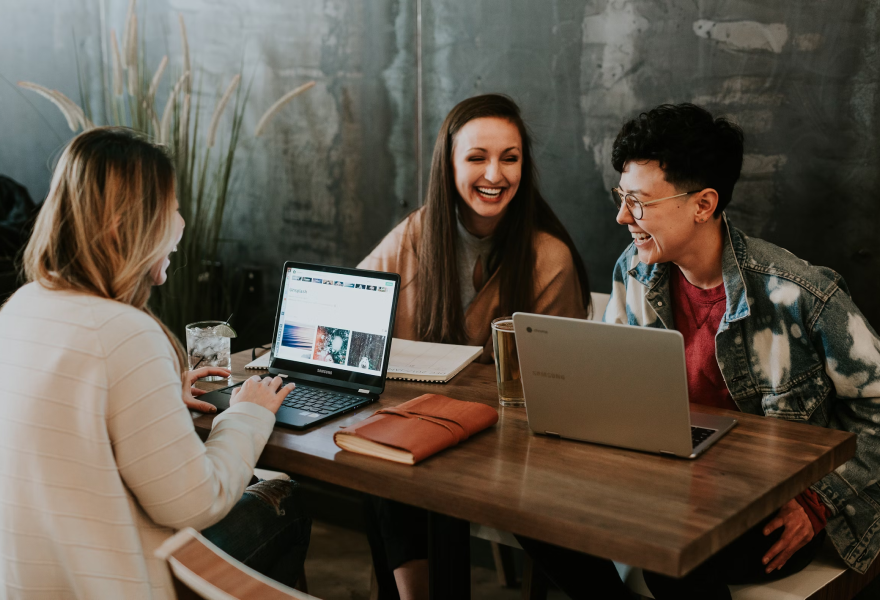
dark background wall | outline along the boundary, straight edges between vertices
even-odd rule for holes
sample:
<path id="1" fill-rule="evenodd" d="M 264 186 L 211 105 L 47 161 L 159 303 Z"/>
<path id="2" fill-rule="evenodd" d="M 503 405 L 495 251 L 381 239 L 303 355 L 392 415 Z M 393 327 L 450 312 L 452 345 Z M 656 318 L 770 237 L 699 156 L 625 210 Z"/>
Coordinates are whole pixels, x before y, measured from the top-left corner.
<path id="1" fill-rule="evenodd" d="M 286 259 L 354 265 L 419 201 L 437 130 L 449 108 L 471 94 L 505 92 L 519 101 L 537 140 L 537 158 L 546 197 L 565 222 L 586 261 L 595 291 L 610 291 L 610 268 L 630 237 L 615 223 L 607 189 L 618 182 L 609 162 L 611 143 L 623 120 L 658 103 L 692 101 L 736 120 L 746 131 L 746 161 L 728 213 L 736 226 L 785 247 L 809 261 L 834 268 L 845 276 L 855 299 L 876 328 L 880 323 L 880 257 L 872 242 L 878 222 L 878 45 L 880 8 L 873 2 L 572 0 L 282 0 L 242 1 L 154 0 L 139 8 L 152 68 L 166 52 L 180 66 L 176 13 L 183 13 L 189 27 L 193 61 L 205 83 L 203 101 L 209 103 L 241 65 L 255 81 L 246 117 L 225 243 L 226 263 L 263 268 L 265 279 L 256 320 L 238 322 L 254 340 L 270 338 L 279 266 Z M 54 108 L 42 99 L 17 93 L 7 82 L 29 79 L 78 97 L 74 48 L 85 63 L 99 59 L 101 22 L 121 30 L 128 2 L 107 0 L 104 12 L 97 0 L 19 0 L 0 7 L 0 147 L 0 172 L 25 184 L 37 201 L 47 193 L 52 157 L 71 134 Z M 313 78 L 318 85 L 286 108 L 263 138 L 251 136 L 261 112 L 287 90 Z"/>

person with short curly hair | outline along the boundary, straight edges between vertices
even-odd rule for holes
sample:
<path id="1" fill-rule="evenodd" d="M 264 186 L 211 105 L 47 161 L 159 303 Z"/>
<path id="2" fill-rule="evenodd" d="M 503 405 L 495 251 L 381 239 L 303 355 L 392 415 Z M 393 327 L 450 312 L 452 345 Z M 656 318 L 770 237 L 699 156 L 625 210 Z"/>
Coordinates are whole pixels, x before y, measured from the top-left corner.
<path id="1" fill-rule="evenodd" d="M 678 330 L 684 338 L 689 402 L 847 431 L 857 435 L 856 456 L 812 485 L 681 580 L 646 572 L 644 578 L 655 599 L 730 599 L 729 585 L 769 581 L 800 571 L 814 558 L 827 534 L 846 563 L 857 572 L 865 572 L 880 552 L 880 537 L 876 525 L 880 516 L 880 426 L 880 339 L 854 303 L 841 276 L 828 268 L 813 266 L 771 243 L 750 237 L 734 227 L 725 214 L 743 163 L 743 131 L 735 124 L 692 104 L 661 105 L 625 123 L 613 144 L 612 164 L 620 174 L 620 184 L 611 191 L 618 223 L 628 228 L 633 240 L 614 267 L 612 296 L 604 314 L 604 322 Z M 611 562 L 523 538 L 522 545 L 548 577 L 573 598 L 630 598 Z"/>

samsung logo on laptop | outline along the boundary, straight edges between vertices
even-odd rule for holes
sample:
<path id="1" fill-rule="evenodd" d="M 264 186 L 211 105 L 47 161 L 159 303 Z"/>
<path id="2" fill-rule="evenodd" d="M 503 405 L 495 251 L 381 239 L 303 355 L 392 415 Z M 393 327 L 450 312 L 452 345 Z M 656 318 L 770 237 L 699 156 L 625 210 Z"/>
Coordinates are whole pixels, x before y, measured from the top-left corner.
<path id="1" fill-rule="evenodd" d="M 565 376 L 561 374 L 543 371 L 532 371 L 535 376 L 548 378 L 555 379 L 565 380 Z"/>
<path id="2" fill-rule="evenodd" d="M 332 371 L 319 368 L 318 367 L 317 372 L 320 373 L 326 374 L 328 375 L 332 375 Z"/>

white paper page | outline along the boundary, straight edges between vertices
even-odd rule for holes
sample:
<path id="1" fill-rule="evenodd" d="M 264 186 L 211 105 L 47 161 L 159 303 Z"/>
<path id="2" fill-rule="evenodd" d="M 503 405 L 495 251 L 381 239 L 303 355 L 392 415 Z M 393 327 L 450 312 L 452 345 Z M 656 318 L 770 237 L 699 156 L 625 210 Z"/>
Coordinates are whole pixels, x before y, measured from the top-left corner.
<path id="1" fill-rule="evenodd" d="M 482 347 L 420 342 L 393 338 L 388 371 L 389 375 L 396 373 L 408 375 L 445 377 L 457 371 L 464 365 L 470 362 L 482 352 Z"/>

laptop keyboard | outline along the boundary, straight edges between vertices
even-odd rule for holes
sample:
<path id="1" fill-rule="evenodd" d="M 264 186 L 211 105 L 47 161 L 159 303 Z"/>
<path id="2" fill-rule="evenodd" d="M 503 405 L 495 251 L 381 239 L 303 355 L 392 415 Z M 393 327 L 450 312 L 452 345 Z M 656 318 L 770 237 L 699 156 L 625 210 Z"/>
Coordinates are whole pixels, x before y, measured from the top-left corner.
<path id="1" fill-rule="evenodd" d="M 711 436 L 711 435 L 717 431 L 715 429 L 703 428 L 695 426 L 691 426 L 692 446 L 694 449 Z"/>
<path id="2" fill-rule="evenodd" d="M 283 406 L 321 415 L 326 415 L 345 409 L 363 401 L 365 398 L 342 394 L 328 390 L 303 386 L 299 386 L 282 401 Z"/>
<path id="3" fill-rule="evenodd" d="M 342 394 L 328 390 L 298 385 L 285 399 L 282 403 L 283 406 L 321 415 L 327 415 L 347 408 L 364 401 L 367 398 Z M 231 394 L 233 388 L 228 388 L 220 391 L 227 394 Z"/>

